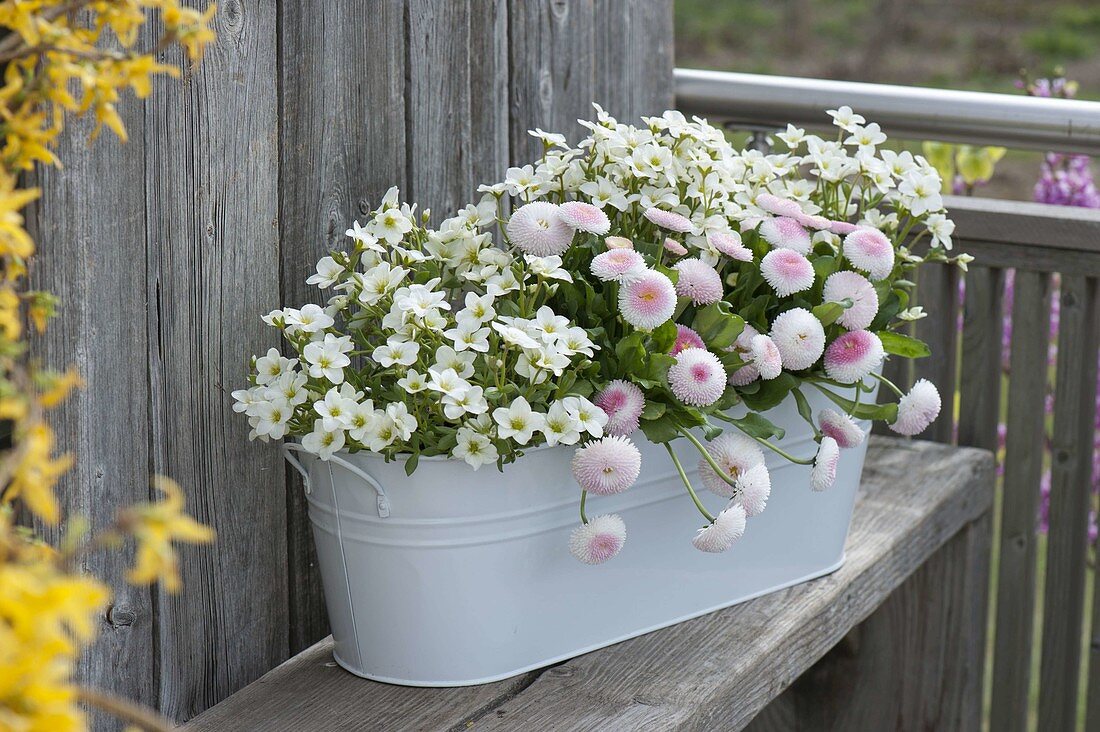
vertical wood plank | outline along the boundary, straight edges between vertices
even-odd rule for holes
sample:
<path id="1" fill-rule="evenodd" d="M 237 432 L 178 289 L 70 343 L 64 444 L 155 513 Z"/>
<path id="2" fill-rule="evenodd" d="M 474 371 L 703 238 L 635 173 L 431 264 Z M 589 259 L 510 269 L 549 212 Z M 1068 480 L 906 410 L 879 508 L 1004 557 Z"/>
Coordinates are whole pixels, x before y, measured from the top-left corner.
<path id="1" fill-rule="evenodd" d="M 673 5 L 672 0 L 602 0 L 597 4 L 596 25 L 596 40 L 595 101 L 601 104 L 608 112 L 622 121 L 634 124 L 640 115 L 658 115 L 673 107 L 673 48 L 674 42 Z"/>
<path id="2" fill-rule="evenodd" d="M 149 359 L 155 471 L 177 476 L 187 492 L 189 509 L 218 532 L 216 547 L 184 548 L 180 567 L 186 592 L 173 596 L 158 590 L 159 623 L 157 645 L 161 709 L 171 717 L 185 720 L 254 679 L 287 656 L 285 473 L 276 446 L 248 444 L 246 423 L 232 411 L 229 392 L 244 381 L 249 354 L 261 353 L 276 342 L 275 334 L 256 318 L 279 304 L 276 9 L 274 0 L 231 0 L 220 5 L 214 23 L 217 39 L 186 83 L 162 81 L 145 107 Z"/>
<path id="3" fill-rule="evenodd" d="M 1042 466 L 1044 429 L 1043 416 L 1047 377 L 1047 341 L 1049 334 L 1050 298 L 1050 278 L 1047 274 L 1017 270 L 1015 276 L 1006 444 L 995 632 L 991 729 L 1008 732 L 1026 729 L 1035 594 L 1036 522 Z"/>
<path id="4" fill-rule="evenodd" d="M 577 118 L 589 119 L 594 114 L 590 104 L 596 100 L 596 0 L 509 0 L 511 144 L 511 163 L 521 166 L 536 159 L 541 152 L 540 143 L 526 133 L 535 127 L 564 134 L 572 144 L 581 139 L 583 130 L 576 122 Z"/>
<path id="5" fill-rule="evenodd" d="M 926 378 L 937 386 L 943 401 L 941 413 L 934 423 L 922 434 L 921 438 L 951 444 L 954 438 L 954 399 L 957 376 L 959 296 L 959 270 L 953 265 L 930 263 L 922 266 L 917 275 L 916 304 L 924 306 L 928 316 L 916 322 L 916 336 L 928 343 L 932 352 L 931 356 L 914 361 L 914 379 Z"/>
<path id="6" fill-rule="evenodd" d="M 65 169 L 43 168 L 28 177 L 27 184 L 41 187 L 43 196 L 27 212 L 27 226 L 37 242 L 39 253 L 31 263 L 32 286 L 48 289 L 61 298 L 61 313 L 45 334 L 33 337 L 34 355 L 53 368 L 77 365 L 88 386 L 50 416 L 61 450 L 74 453 L 76 464 L 56 488 L 66 517 L 83 513 L 97 529 L 111 523 L 119 506 L 148 500 L 150 492 L 148 405 L 145 311 L 145 199 L 143 187 L 131 184 L 144 175 L 143 118 L 139 103 L 128 99 L 118 108 L 133 142 L 124 145 L 108 132 L 89 145 L 92 120 L 74 120 L 59 139 L 56 151 Z M 114 594 L 112 606 L 100 620 L 96 642 L 82 659 L 76 674 L 83 682 L 147 704 L 157 704 L 153 637 L 156 618 L 150 589 L 130 585 L 123 579 L 134 558 L 131 547 L 93 554 L 81 566 L 107 583 Z M 121 728 L 116 721 L 97 715 L 93 728 L 101 730 Z M 57 539 L 60 529 L 44 528 L 44 536 Z"/>
<path id="7" fill-rule="evenodd" d="M 344 233 L 356 218 L 363 219 L 392 184 L 405 188 L 405 9 L 403 0 L 386 0 L 374 4 L 371 23 L 356 23 L 363 6 L 354 0 L 332 0 L 319 4 L 302 0 L 279 2 L 280 36 L 280 211 L 281 303 L 292 306 L 325 299 L 326 295 L 304 283 L 319 258 L 345 244 Z M 289 596 L 289 651 L 295 653 L 329 634 L 314 545 L 303 489 L 297 472 L 287 469 L 287 537 Z"/>
<path id="8" fill-rule="evenodd" d="M 1039 697 L 1039 729 L 1050 730 L 1073 729 L 1076 723 L 1088 549 L 1088 521 L 1091 498 L 1093 437 L 1097 382 L 1097 353 L 1100 342 L 1097 280 L 1067 273 L 1062 275 L 1060 290 L 1061 304 L 1059 326 L 1052 447 L 1051 483 Z M 1094 666 L 1092 674 L 1100 673 Z"/>
<path id="9" fill-rule="evenodd" d="M 1002 308 L 1004 279 L 1002 270 L 983 267 L 971 267 L 965 278 L 964 318 L 961 353 L 960 384 L 960 409 L 957 441 L 961 445 L 978 447 L 996 452 L 998 445 L 997 427 L 1000 413 L 1002 344 L 1003 325 Z"/>

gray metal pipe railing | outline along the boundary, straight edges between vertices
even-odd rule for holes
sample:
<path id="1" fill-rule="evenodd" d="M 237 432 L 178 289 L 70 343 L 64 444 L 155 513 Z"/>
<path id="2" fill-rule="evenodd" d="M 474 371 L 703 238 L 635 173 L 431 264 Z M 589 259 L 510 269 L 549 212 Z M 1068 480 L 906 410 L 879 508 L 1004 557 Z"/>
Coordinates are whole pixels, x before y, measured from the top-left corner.
<path id="1" fill-rule="evenodd" d="M 823 111 L 847 104 L 870 121 L 878 122 L 890 137 L 942 141 L 1100 155 L 1100 102 L 1038 98 L 1001 94 L 688 69 L 675 69 L 676 108 L 683 112 L 753 130 L 784 129 L 788 122 L 798 126 L 829 127 L 830 121 Z"/>

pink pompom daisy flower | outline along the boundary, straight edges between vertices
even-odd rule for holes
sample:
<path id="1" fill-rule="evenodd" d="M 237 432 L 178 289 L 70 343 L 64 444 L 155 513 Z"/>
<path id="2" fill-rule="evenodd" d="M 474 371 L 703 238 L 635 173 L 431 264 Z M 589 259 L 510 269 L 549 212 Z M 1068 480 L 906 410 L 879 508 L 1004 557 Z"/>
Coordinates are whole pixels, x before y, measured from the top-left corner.
<path id="1" fill-rule="evenodd" d="M 682 256 L 687 254 L 688 250 L 682 244 L 671 238 L 666 238 L 663 243 L 663 246 L 666 251 L 676 256 Z"/>
<path id="2" fill-rule="evenodd" d="M 872 373 L 881 363 L 885 354 L 881 341 L 877 335 L 865 330 L 858 330 L 842 334 L 828 346 L 825 352 L 824 365 L 829 377 L 841 383 L 849 384 L 859 382 Z"/>
<path id="3" fill-rule="evenodd" d="M 714 303 L 721 299 L 723 292 L 722 279 L 714 268 L 697 258 L 691 258 L 679 261 L 673 267 L 679 274 L 675 287 L 677 295 L 688 298 L 696 305 L 704 305 Z"/>
<path id="4" fill-rule="evenodd" d="M 845 236 L 855 231 L 859 228 L 857 225 L 844 221 L 830 221 L 829 231 L 840 236 Z"/>
<path id="5" fill-rule="evenodd" d="M 763 277 L 778 295 L 782 297 L 806 290 L 812 287 L 815 279 L 815 273 L 812 265 L 807 258 L 795 251 L 788 249 L 775 249 L 764 256 L 760 265 L 760 270 Z"/>
<path id="6" fill-rule="evenodd" d="M 644 212 L 644 216 L 650 221 L 658 226 L 667 230 L 679 233 L 688 233 L 693 231 L 694 227 L 690 220 L 683 215 L 655 208 L 649 208 Z"/>
<path id="7" fill-rule="evenodd" d="M 824 216 L 800 212 L 793 217 L 799 224 L 806 228 L 821 231 L 830 229 L 832 222 Z"/>
<path id="8" fill-rule="evenodd" d="M 887 237 L 879 230 L 868 227 L 860 227 L 845 236 L 843 244 L 843 255 L 858 269 L 868 273 L 872 280 L 880 280 L 889 276 L 893 269 L 895 256 L 893 247 Z"/>
<path id="9" fill-rule="evenodd" d="M 581 562 L 592 565 L 604 562 L 617 555 L 625 543 L 626 531 L 624 522 L 618 515 L 610 514 L 595 517 L 575 528 L 571 534 L 569 544 L 572 555 Z"/>
<path id="10" fill-rule="evenodd" d="M 803 213 L 800 205 L 795 201 L 788 199 L 783 199 L 770 193 L 765 192 L 757 195 L 755 199 L 755 204 L 765 211 L 779 217 L 794 218 Z"/>
<path id="11" fill-rule="evenodd" d="M 706 236 L 708 244 L 720 253 L 736 261 L 749 262 L 753 260 L 753 252 L 743 245 L 741 236 L 735 232 L 727 231 L 708 232 Z"/>
<path id="12" fill-rule="evenodd" d="M 783 367 L 793 371 L 809 368 L 823 355 L 826 340 L 823 326 L 816 316 L 804 308 L 795 308 L 782 313 L 773 320 L 770 334 L 781 355 Z"/>
<path id="13" fill-rule="evenodd" d="M 621 281 L 628 280 L 635 276 L 640 275 L 646 271 L 645 261 L 641 254 L 632 249 L 611 249 L 595 256 L 590 265 L 591 273 L 602 281 Z"/>
<path id="14" fill-rule="evenodd" d="M 751 467 L 737 479 L 737 491 L 733 500 L 742 506 L 749 517 L 758 515 L 764 511 L 770 494 L 771 487 L 770 474 L 765 464 L 761 463 Z"/>
<path id="15" fill-rule="evenodd" d="M 676 356 L 677 362 L 670 367 L 667 376 L 670 388 L 676 397 L 684 403 L 693 406 L 709 406 L 720 398 L 726 387 L 727 375 L 719 359 L 713 354 L 703 348 L 687 348 Z"/>
<path id="16" fill-rule="evenodd" d="M 743 535 L 746 525 L 746 513 L 743 507 L 735 504 L 727 508 L 718 514 L 713 523 L 700 529 L 692 540 L 693 545 L 699 550 L 712 553 L 720 553 L 726 551 Z"/>
<path id="17" fill-rule="evenodd" d="M 611 436 L 628 436 L 638 429 L 640 417 L 645 406 L 645 398 L 640 388 L 631 382 L 620 380 L 612 380 L 599 394 L 593 403 L 608 415 L 608 421 L 604 428 L 606 433 Z"/>
<path id="18" fill-rule="evenodd" d="M 506 227 L 508 239 L 524 253 L 542 257 L 562 254 L 571 245 L 575 232 L 560 216 L 559 207 L 548 202 L 536 201 L 525 205 L 514 211 Z"/>
<path id="19" fill-rule="evenodd" d="M 760 234 L 768 243 L 777 248 L 792 250 L 801 254 L 809 252 L 811 245 L 811 238 L 809 234 L 798 221 L 793 218 L 782 216 L 765 220 L 760 227 Z"/>
<path id="20" fill-rule="evenodd" d="M 570 201 L 559 205 L 559 214 L 561 218 L 567 225 L 576 230 L 599 235 L 606 234 L 610 228 L 610 220 L 603 210 L 589 203 L 578 201 Z"/>
<path id="21" fill-rule="evenodd" d="M 610 495 L 624 491 L 634 484 L 640 473 L 641 457 L 637 448 L 628 438 L 608 436 L 598 440 L 590 441 L 575 451 L 572 461 L 572 470 L 574 477 L 582 489 L 597 495 Z"/>
<path id="22" fill-rule="evenodd" d="M 820 431 L 825 435 L 834 439 L 840 448 L 848 449 L 859 446 L 865 438 L 865 434 L 862 430 L 849 415 L 828 408 L 821 411 L 818 418 Z"/>
<path id="23" fill-rule="evenodd" d="M 736 386 L 744 386 L 757 379 L 760 375 L 759 370 L 752 361 L 752 339 L 760 333 L 750 324 L 745 324 L 744 328 L 735 341 L 727 350 L 736 352 L 745 364 L 732 373 L 729 378 L 729 384 Z"/>
<path id="24" fill-rule="evenodd" d="M 694 330 L 684 325 L 676 323 L 677 334 L 676 339 L 672 348 L 669 354 L 674 356 L 688 348 L 705 348 L 705 343 L 699 334 Z"/>
<path id="25" fill-rule="evenodd" d="M 621 249 L 633 249 L 634 247 L 632 240 L 619 236 L 609 236 L 604 239 L 605 246 L 608 250 Z"/>
<path id="26" fill-rule="evenodd" d="M 841 302 L 849 298 L 854 303 L 839 316 L 838 322 L 849 330 L 861 330 L 870 326 L 879 310 L 879 298 L 873 286 L 863 275 L 850 271 L 838 271 L 829 276 L 824 283 L 823 298 L 825 302 Z"/>
<path id="27" fill-rule="evenodd" d="M 625 321 L 639 330 L 650 331 L 672 318 L 675 309 L 677 296 L 672 282 L 666 275 L 654 270 L 645 270 L 625 283 L 619 293 L 619 310 Z"/>
<path id="28" fill-rule="evenodd" d="M 839 460 L 839 447 L 837 442 L 833 437 L 823 436 L 811 472 L 811 488 L 818 492 L 826 490 L 832 486 L 835 481 L 837 468 Z"/>
<path id="29" fill-rule="evenodd" d="M 706 446 L 707 452 L 724 473 L 736 482 L 754 466 L 764 465 L 765 457 L 755 441 L 745 435 L 737 433 L 723 433 Z M 701 480 L 706 488 L 717 495 L 727 498 L 734 497 L 736 489 L 723 479 L 711 466 L 705 458 L 699 458 L 698 469 Z"/>
<path id="30" fill-rule="evenodd" d="M 766 335 L 761 334 L 753 337 L 751 343 L 751 352 L 753 364 L 757 369 L 761 378 L 765 380 L 773 379 L 779 376 L 782 370 L 782 357 L 778 348 L 772 339 Z"/>
<path id="31" fill-rule="evenodd" d="M 941 398 L 938 390 L 933 383 L 925 379 L 919 379 L 912 387 L 909 392 L 898 401 L 898 416 L 896 420 L 890 427 L 896 433 L 908 436 L 912 436 L 924 431 L 937 417 L 941 409 Z"/>

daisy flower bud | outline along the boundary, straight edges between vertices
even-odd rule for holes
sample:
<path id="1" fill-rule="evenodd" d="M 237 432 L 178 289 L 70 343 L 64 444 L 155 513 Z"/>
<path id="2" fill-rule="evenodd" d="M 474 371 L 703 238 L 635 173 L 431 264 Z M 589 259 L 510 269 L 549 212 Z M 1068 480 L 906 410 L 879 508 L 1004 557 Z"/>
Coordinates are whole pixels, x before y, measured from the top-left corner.
<path id="1" fill-rule="evenodd" d="M 713 303 L 721 299 L 723 292 L 721 279 L 716 270 L 709 265 L 696 258 L 682 260 L 674 265 L 674 269 L 679 273 L 675 288 L 677 295 L 688 298 L 696 305 L 704 305 Z"/>
<path id="2" fill-rule="evenodd" d="M 726 387 L 727 375 L 720 361 L 715 355 L 704 349 L 695 347 L 683 350 L 677 356 L 677 362 L 669 368 L 667 376 L 669 385 L 675 396 L 684 403 L 693 406 L 709 406 L 720 398 Z"/>
<path id="3" fill-rule="evenodd" d="M 768 380 L 778 377 L 782 370 L 782 357 L 774 341 L 766 335 L 761 334 L 753 337 L 751 344 L 751 351 L 752 363 L 757 369 L 761 378 Z"/>
<path id="4" fill-rule="evenodd" d="M 811 488 L 818 492 L 826 490 L 832 486 L 835 480 L 837 467 L 839 460 L 839 447 L 837 441 L 831 437 L 823 436 L 811 472 Z"/>
<path id="5" fill-rule="evenodd" d="M 677 334 L 676 339 L 672 348 L 669 354 L 674 356 L 688 348 L 705 348 L 705 343 L 699 334 L 694 330 L 680 323 L 676 324 Z"/>
<path id="6" fill-rule="evenodd" d="M 638 429 L 640 417 L 645 405 L 645 399 L 641 389 L 631 382 L 620 380 L 614 380 L 607 385 L 594 400 L 595 405 L 605 412 L 609 419 L 604 429 L 609 436 L 627 436 Z"/>
<path id="7" fill-rule="evenodd" d="M 560 216 L 558 206 L 547 202 L 537 201 L 525 205 L 514 211 L 505 228 L 509 241 L 525 253 L 537 256 L 561 255 L 572 243 L 574 231 Z"/>
<path id="8" fill-rule="evenodd" d="M 865 438 L 865 434 L 850 416 L 831 409 L 823 409 L 819 414 L 819 429 L 825 435 L 835 440 L 839 447 L 847 449 L 859 446 Z"/>
<path id="9" fill-rule="evenodd" d="M 782 297 L 806 290 L 813 286 L 815 275 L 812 264 L 801 254 L 790 249 L 775 249 L 765 255 L 761 261 L 760 270 L 763 277 L 778 295 Z"/>
<path id="10" fill-rule="evenodd" d="M 708 244 L 720 253 L 737 261 L 750 262 L 754 259 L 751 250 L 744 246 L 740 235 L 735 232 L 723 231 L 708 232 L 706 236 Z"/>
<path id="11" fill-rule="evenodd" d="M 809 368 L 821 357 L 825 347 L 825 334 L 821 322 L 809 311 L 802 308 L 795 308 L 779 314 L 772 323 L 771 337 L 780 353 L 783 367 L 793 371 Z"/>
<path id="12" fill-rule="evenodd" d="M 646 270 L 623 285 L 619 293 L 619 310 L 625 321 L 639 330 L 650 331 L 667 321 L 673 316 L 676 304 L 676 292 L 670 279 L 664 274 L 654 270 Z"/>
<path id="13" fill-rule="evenodd" d="M 644 213 L 645 218 L 658 226 L 667 230 L 679 233 L 687 233 L 693 231 L 694 227 L 690 220 L 679 214 L 654 208 L 649 208 Z"/>
<path id="14" fill-rule="evenodd" d="M 888 238 L 879 230 L 868 227 L 860 227 L 845 236 L 843 244 L 843 255 L 858 269 L 868 273 L 872 280 L 880 280 L 889 276 L 894 267 L 894 250 Z"/>
<path id="15" fill-rule="evenodd" d="M 879 298 L 873 286 L 863 275 L 850 271 L 838 271 L 829 276 L 824 283 L 823 298 L 825 302 L 841 302 L 848 298 L 854 303 L 839 316 L 838 322 L 848 330 L 859 330 L 869 328 L 879 310 Z"/>
<path id="16" fill-rule="evenodd" d="M 933 383 L 925 379 L 919 379 L 905 396 L 900 399 L 898 405 L 898 416 L 896 420 L 890 427 L 896 433 L 908 436 L 913 436 L 925 430 L 937 417 L 941 408 L 941 399 L 938 391 Z"/>
<path id="17" fill-rule="evenodd" d="M 850 384 L 859 382 L 874 371 L 881 363 L 885 354 L 881 341 L 877 335 L 865 330 L 859 330 L 842 334 L 828 346 L 825 353 L 824 366 L 829 377 L 841 383 Z"/>
<path id="18" fill-rule="evenodd" d="M 741 433 L 724 433 L 711 442 L 706 447 L 708 453 L 725 474 L 737 482 L 755 466 L 764 466 L 765 457 L 755 441 Z M 704 486 L 714 494 L 727 498 L 734 497 L 736 489 L 719 476 L 706 459 L 701 457 L 698 464 L 698 470 Z"/>
<path id="19" fill-rule="evenodd" d="M 663 243 L 663 246 L 666 251 L 674 255 L 679 256 L 687 255 L 688 249 L 672 238 L 666 238 Z"/>
<path id="20" fill-rule="evenodd" d="M 605 437 L 599 440 L 590 441 L 575 451 L 572 462 L 572 470 L 574 477 L 582 489 L 597 495 L 610 495 L 624 491 L 634 484 L 640 474 L 641 456 L 635 445 L 627 437 Z"/>
<path id="21" fill-rule="evenodd" d="M 624 545 L 626 536 L 625 524 L 619 515 L 609 514 L 595 517 L 575 528 L 571 534 L 569 545 L 571 554 L 580 561 L 592 565 L 602 563 L 616 556 Z"/>
<path id="22" fill-rule="evenodd" d="M 713 523 L 700 529 L 692 540 L 693 545 L 701 551 L 713 553 L 720 553 L 727 550 L 743 535 L 746 524 L 746 511 L 741 505 L 732 505 L 718 514 Z"/>
<path id="23" fill-rule="evenodd" d="M 570 201 L 559 205 L 558 210 L 560 218 L 569 226 L 575 230 L 598 235 L 605 235 L 610 230 L 610 222 L 603 210 L 589 203 L 578 201 Z"/>
<path id="24" fill-rule="evenodd" d="M 643 256 L 632 249 L 611 249 L 594 257 L 590 265 L 591 273 L 602 281 L 622 281 L 641 274 L 646 271 L 645 262 Z"/>
<path id="25" fill-rule="evenodd" d="M 796 219 L 785 216 L 781 216 L 764 220 L 759 229 L 760 235 L 770 244 L 778 249 L 787 249 L 803 254 L 809 252 L 811 247 L 811 236 Z"/>

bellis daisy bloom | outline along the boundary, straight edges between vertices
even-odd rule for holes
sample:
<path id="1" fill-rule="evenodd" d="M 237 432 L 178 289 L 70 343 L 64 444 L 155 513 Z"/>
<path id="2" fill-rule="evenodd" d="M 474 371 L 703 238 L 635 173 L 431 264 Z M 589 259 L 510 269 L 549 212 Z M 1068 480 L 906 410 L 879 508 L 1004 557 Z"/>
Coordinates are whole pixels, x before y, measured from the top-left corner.
<path id="1" fill-rule="evenodd" d="M 619 249 L 633 249 L 633 242 L 628 238 L 617 236 L 609 236 L 604 239 L 605 246 L 608 250 Z"/>
<path id="2" fill-rule="evenodd" d="M 802 210 L 797 202 L 787 199 L 782 199 L 770 193 L 762 193 L 756 196 L 755 201 L 756 205 L 765 211 L 776 216 L 794 218 L 801 214 Z"/>
<path id="3" fill-rule="evenodd" d="M 815 275 L 812 265 L 806 257 L 799 253 L 790 249 L 775 249 L 764 256 L 760 265 L 760 270 L 763 277 L 778 295 L 782 297 L 806 290 L 813 286 Z"/>
<path id="4" fill-rule="evenodd" d="M 514 211 L 506 227 L 508 239 L 524 253 L 542 257 L 562 254 L 571 245 L 575 232 L 561 217 L 557 206 L 548 202 L 536 201 L 525 205 Z"/>
<path id="5" fill-rule="evenodd" d="M 818 231 L 825 231 L 830 229 L 832 222 L 823 216 L 805 213 L 801 211 L 793 217 L 799 224 L 806 228 Z"/>
<path id="6" fill-rule="evenodd" d="M 858 230 L 858 226 L 845 221 L 830 221 L 829 230 L 831 233 L 844 236 Z"/>
<path id="7" fill-rule="evenodd" d="M 869 328 L 879 310 L 879 298 L 873 286 L 865 277 L 855 272 L 847 271 L 838 271 L 829 276 L 824 283 L 823 298 L 825 302 L 841 302 L 849 298 L 854 303 L 839 316 L 838 322 L 849 330 L 859 330 Z"/>
<path id="8" fill-rule="evenodd" d="M 650 221 L 658 226 L 667 230 L 679 233 L 688 233 L 693 231 L 694 227 L 690 220 L 679 214 L 655 208 L 649 208 L 644 212 L 644 216 Z"/>
<path id="9" fill-rule="evenodd" d="M 811 488 L 818 492 L 826 490 L 832 486 L 835 481 L 837 467 L 839 460 L 839 447 L 837 442 L 833 437 L 823 436 L 811 472 Z"/>
<path id="10" fill-rule="evenodd" d="M 752 251 L 743 245 L 740 235 L 735 232 L 721 231 L 717 232 L 708 232 L 707 237 L 708 244 L 720 253 L 736 261 L 751 262 L 753 258 Z"/>
<path id="11" fill-rule="evenodd" d="M 669 354 L 674 356 L 688 348 L 705 348 L 705 343 L 699 334 L 694 330 L 688 327 L 678 323 L 676 324 L 677 334 L 676 339 L 672 348 Z"/>
<path id="12" fill-rule="evenodd" d="M 809 252 L 811 245 L 811 238 L 809 234 L 798 221 L 793 218 L 782 216 L 764 220 L 760 226 L 759 233 L 768 243 L 777 248 L 792 250 L 802 254 Z"/>
<path id="13" fill-rule="evenodd" d="M 881 341 L 877 335 L 865 330 L 859 330 L 842 334 L 828 346 L 825 353 L 824 366 L 829 377 L 841 383 L 849 384 L 859 382 L 873 372 L 881 363 L 885 354 Z"/>
<path id="14" fill-rule="evenodd" d="M 691 258 L 677 262 L 673 267 L 679 274 L 675 287 L 677 295 L 688 298 L 696 305 L 704 305 L 713 303 L 721 299 L 723 292 L 723 286 L 720 276 L 713 267 L 696 258 Z"/>
<path id="15" fill-rule="evenodd" d="M 737 491 L 733 500 L 742 506 L 749 517 L 758 515 L 764 511 L 770 494 L 771 487 L 770 474 L 765 464 L 761 463 L 751 467 L 737 479 Z"/>
<path id="16" fill-rule="evenodd" d="M 632 249 L 610 249 L 594 257 L 590 266 L 593 275 L 603 281 L 622 281 L 646 272 L 645 262 L 643 256 Z"/>
<path id="17" fill-rule="evenodd" d="M 580 561 L 592 565 L 604 562 L 616 556 L 625 543 L 626 531 L 624 522 L 618 515 L 610 514 L 595 517 L 575 528 L 571 534 L 569 544 L 571 554 Z"/>
<path id="18" fill-rule="evenodd" d="M 737 482 L 756 466 L 763 466 L 765 459 L 761 449 L 754 440 L 740 433 L 723 433 L 706 446 L 707 451 L 718 466 L 732 479 Z M 726 482 L 710 465 L 706 458 L 700 458 L 698 468 L 701 480 L 706 488 L 717 495 L 727 498 L 733 497 L 736 492 L 735 487 Z"/>
<path id="19" fill-rule="evenodd" d="M 570 201 L 559 205 L 558 210 L 559 216 L 567 225 L 576 230 L 599 235 L 605 235 L 610 230 L 610 220 L 603 210 L 589 203 L 578 201 Z"/>
<path id="20" fill-rule="evenodd" d="M 572 470 L 574 477 L 583 490 L 599 495 L 610 495 L 624 491 L 634 484 L 640 474 L 641 456 L 635 445 L 627 437 L 615 437 L 609 436 L 598 440 L 590 441 L 575 451 L 572 461 Z"/>
<path id="21" fill-rule="evenodd" d="M 838 412 L 832 409 L 823 409 L 818 416 L 820 431 L 825 435 L 834 439 L 840 448 L 848 449 L 859 446 L 865 438 L 865 434 L 862 430 L 849 415 Z"/>
<path id="22" fill-rule="evenodd" d="M 901 398 L 898 403 L 898 416 L 896 420 L 890 427 L 896 433 L 908 436 L 913 436 L 925 430 L 937 417 L 941 408 L 941 399 L 938 391 L 934 384 L 925 379 L 919 379 L 913 386 L 908 393 Z"/>
<path id="23" fill-rule="evenodd" d="M 619 310 L 625 321 L 639 330 L 650 331 L 667 321 L 673 316 L 676 304 L 676 291 L 671 281 L 665 274 L 652 270 L 645 270 L 623 286 L 619 293 Z"/>
<path id="24" fill-rule="evenodd" d="M 825 348 L 825 334 L 821 322 L 809 311 L 802 308 L 795 308 L 779 314 L 772 323 L 771 336 L 781 356 L 783 367 L 793 371 L 809 368 L 820 358 Z"/>
<path id="25" fill-rule="evenodd" d="M 683 403 L 694 406 L 709 406 L 720 398 L 726 387 L 727 375 L 719 359 L 713 354 L 703 348 L 687 348 L 676 356 L 677 362 L 668 369 L 668 382 L 675 396 Z"/>
<path id="26" fill-rule="evenodd" d="M 760 371 L 752 361 L 752 339 L 760 333 L 750 324 L 745 324 L 743 329 L 729 350 L 736 351 L 745 364 L 732 373 L 729 378 L 729 383 L 734 386 L 745 386 L 760 377 Z"/>
<path id="27" fill-rule="evenodd" d="M 757 369 L 761 378 L 765 380 L 769 380 L 778 377 L 782 370 L 782 357 L 778 348 L 772 339 L 766 335 L 761 334 L 753 337 L 751 343 L 751 349 L 752 363 Z"/>
<path id="28" fill-rule="evenodd" d="M 888 238 L 879 230 L 868 227 L 860 227 L 845 236 L 843 244 L 843 255 L 858 269 L 868 273 L 872 280 L 880 280 L 889 276 L 894 266 L 894 250 Z"/>
<path id="29" fill-rule="evenodd" d="M 668 237 L 663 245 L 667 253 L 674 254 L 678 257 L 681 257 L 688 253 L 687 247 L 674 239 Z"/>
<path id="30" fill-rule="evenodd" d="M 628 436 L 638 429 L 640 417 L 645 406 L 645 399 L 641 389 L 631 382 L 619 380 L 609 382 L 596 398 L 594 403 L 609 416 L 604 429 L 607 434 L 613 436 Z"/>
<path id="31" fill-rule="evenodd" d="M 743 535 L 746 525 L 746 513 L 743 507 L 735 504 L 720 512 L 713 523 L 700 529 L 692 540 L 693 545 L 699 550 L 712 553 L 720 553 L 726 551 Z"/>

